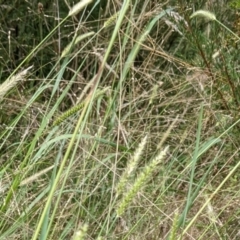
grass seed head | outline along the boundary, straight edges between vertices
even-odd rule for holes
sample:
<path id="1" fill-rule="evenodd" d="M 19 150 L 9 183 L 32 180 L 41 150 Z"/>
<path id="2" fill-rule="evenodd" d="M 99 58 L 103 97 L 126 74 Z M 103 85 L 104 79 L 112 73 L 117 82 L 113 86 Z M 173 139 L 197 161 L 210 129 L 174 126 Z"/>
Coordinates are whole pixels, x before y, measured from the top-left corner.
<path id="1" fill-rule="evenodd" d="M 79 13 L 82 9 L 90 3 L 93 1 L 91 0 L 83 0 L 73 6 L 69 12 L 68 16 L 74 16 Z"/>
<path id="2" fill-rule="evenodd" d="M 210 20 L 214 21 L 216 20 L 216 16 L 212 13 L 208 11 L 204 10 L 199 10 L 195 12 L 190 16 L 190 18 L 199 17 L 204 17 Z"/>

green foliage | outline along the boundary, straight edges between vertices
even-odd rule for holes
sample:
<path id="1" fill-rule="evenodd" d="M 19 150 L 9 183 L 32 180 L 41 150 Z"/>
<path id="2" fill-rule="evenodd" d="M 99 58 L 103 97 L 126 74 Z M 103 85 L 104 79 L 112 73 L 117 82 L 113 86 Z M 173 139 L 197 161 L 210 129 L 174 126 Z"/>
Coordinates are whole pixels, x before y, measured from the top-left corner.
<path id="1" fill-rule="evenodd" d="M 1 4 L 0 90 L 0 165 L 0 225 L 1 239 L 176 239 L 236 239 L 239 234 L 237 216 L 240 210 L 238 204 L 240 195 L 238 183 L 239 159 L 239 106 L 240 96 L 238 40 L 239 30 L 236 12 L 240 1 L 231 1 L 232 7 L 225 1 L 136 1 L 91 1 L 83 0 L 78 2 L 68 1 L 22 1 Z"/>
<path id="2" fill-rule="evenodd" d="M 232 0 L 229 2 L 229 6 L 234 7 L 232 8 L 239 9 L 240 7 L 240 1 L 238 0 Z"/>

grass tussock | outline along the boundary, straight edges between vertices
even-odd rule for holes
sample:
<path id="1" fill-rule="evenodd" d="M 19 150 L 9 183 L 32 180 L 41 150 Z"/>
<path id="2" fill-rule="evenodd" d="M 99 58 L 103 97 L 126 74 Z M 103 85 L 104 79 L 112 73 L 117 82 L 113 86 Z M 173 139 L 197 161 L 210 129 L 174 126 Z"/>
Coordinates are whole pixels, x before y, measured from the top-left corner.
<path id="1" fill-rule="evenodd" d="M 223 1 L 219 3 L 202 1 L 191 7 L 182 4 L 148 1 L 126 1 L 122 4 L 117 1 L 82 1 L 72 7 L 66 2 L 52 5 L 42 2 L 36 6 L 25 6 L 30 11 L 19 17 L 15 11 L 11 20 L 2 12 L 10 26 L 17 26 L 26 38 L 17 37 L 13 39 L 2 24 L 0 28 L 5 39 L 1 37 L 1 76 L 0 97 L 0 239 L 72 239 L 76 240 L 91 239 L 238 239 L 239 231 L 240 194 L 239 189 L 239 112 L 240 94 L 238 45 L 239 41 L 238 19 L 233 19 L 237 10 L 235 0 L 228 4 Z M 14 4 L 1 6 L 10 11 Z M 32 28 L 32 36 L 27 34 Z"/>

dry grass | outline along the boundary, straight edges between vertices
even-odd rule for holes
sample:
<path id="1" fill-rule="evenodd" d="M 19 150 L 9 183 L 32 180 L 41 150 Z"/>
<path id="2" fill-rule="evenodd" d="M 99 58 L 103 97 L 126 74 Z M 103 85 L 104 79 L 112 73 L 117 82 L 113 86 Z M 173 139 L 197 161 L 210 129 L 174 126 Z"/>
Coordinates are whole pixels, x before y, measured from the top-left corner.
<path id="1" fill-rule="evenodd" d="M 201 20 L 189 19 L 192 12 L 182 10 L 184 6 L 172 10 L 162 3 L 157 4 L 153 1 L 141 1 L 121 7 L 118 1 L 110 1 L 95 21 L 93 4 L 86 11 L 64 21 L 69 27 L 68 32 L 61 23 L 55 31 L 64 31 L 62 35 L 51 35 L 51 39 L 38 46 L 45 46 L 61 40 L 67 47 L 67 55 L 58 55 L 51 61 L 52 67 L 50 71 L 41 64 L 38 76 L 35 72 L 29 77 L 30 81 L 12 89 L 1 101 L 0 150 L 1 177 L 0 186 L 1 204 L 0 239 L 188 239 L 239 239 L 239 210 L 238 169 L 239 129 L 238 98 L 238 71 L 231 66 L 233 45 L 222 49 L 218 58 L 213 54 L 218 50 L 220 38 L 216 38 L 216 31 L 224 37 L 224 32 L 220 26 L 213 28 L 210 22 L 203 26 Z M 45 54 L 40 47 L 37 52 L 43 64 Z M 167 14 L 163 9 L 167 9 L 172 14 Z M 212 12 L 213 2 L 208 10 Z M 71 36 L 67 43 L 66 36 Z M 215 13 L 220 22 L 219 14 Z"/>

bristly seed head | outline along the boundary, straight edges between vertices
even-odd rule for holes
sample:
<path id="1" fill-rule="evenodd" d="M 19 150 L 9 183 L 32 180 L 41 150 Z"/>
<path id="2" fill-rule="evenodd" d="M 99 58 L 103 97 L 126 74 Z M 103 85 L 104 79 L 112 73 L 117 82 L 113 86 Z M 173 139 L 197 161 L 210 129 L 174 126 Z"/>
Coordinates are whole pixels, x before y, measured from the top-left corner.
<path id="1" fill-rule="evenodd" d="M 189 17 L 191 18 L 200 16 L 201 17 L 205 17 L 209 19 L 209 20 L 216 21 L 216 16 L 212 13 L 208 11 L 204 10 L 199 10 L 195 12 Z"/>
<path id="2" fill-rule="evenodd" d="M 91 0 L 83 0 L 73 6 L 69 12 L 68 16 L 73 16 L 77 14 L 86 6 L 93 1 Z"/>

